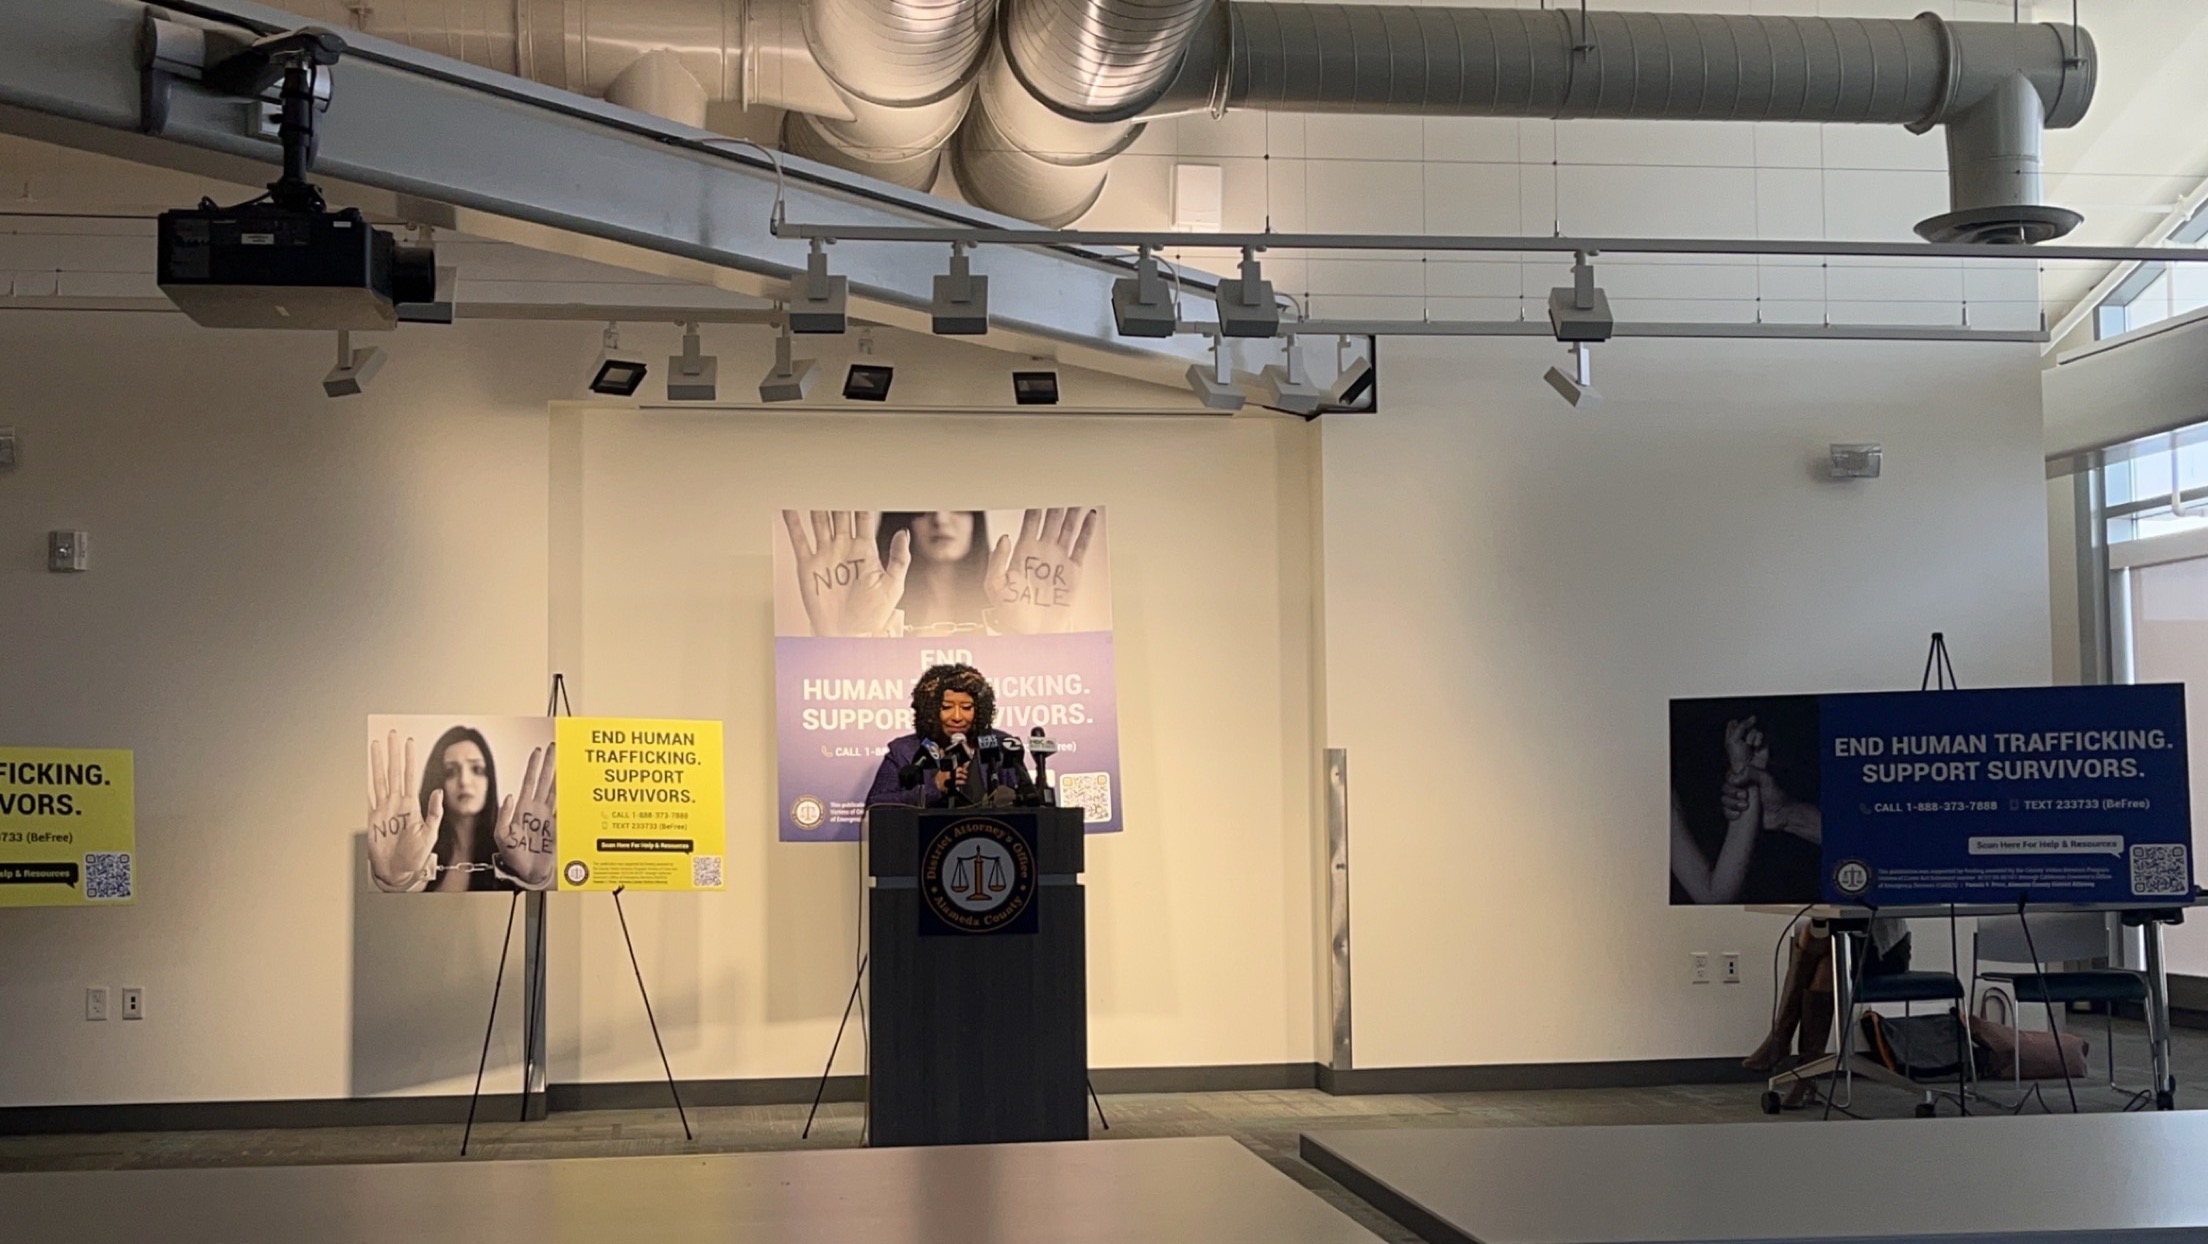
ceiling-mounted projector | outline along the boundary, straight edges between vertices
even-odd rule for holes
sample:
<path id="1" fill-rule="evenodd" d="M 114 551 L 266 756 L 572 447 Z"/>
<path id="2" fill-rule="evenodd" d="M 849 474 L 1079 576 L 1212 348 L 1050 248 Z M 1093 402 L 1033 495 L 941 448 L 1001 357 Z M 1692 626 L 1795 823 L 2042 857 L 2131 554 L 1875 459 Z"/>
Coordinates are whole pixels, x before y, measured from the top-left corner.
<path id="1" fill-rule="evenodd" d="M 263 197 L 229 208 L 204 200 L 195 208 L 166 211 L 159 217 L 157 282 L 165 294 L 195 322 L 212 327 L 326 330 L 386 330 L 397 326 L 400 305 L 436 301 L 434 255 L 426 248 L 400 247 L 391 234 L 373 228 L 357 209 L 328 211 L 320 190 L 306 179 L 315 151 L 314 121 L 318 80 L 347 49 L 336 33 L 312 27 L 265 36 L 242 46 L 221 43 L 222 56 L 200 67 L 200 80 L 211 89 L 257 101 L 279 85 L 284 172 Z"/>
<path id="2" fill-rule="evenodd" d="M 397 325 L 399 304 L 435 301 L 434 255 L 428 248 L 399 246 L 390 233 L 373 228 L 358 210 L 297 210 L 262 203 L 230 208 L 208 207 L 162 212 L 158 225 L 159 286 L 194 322 L 211 327 L 337 330 L 389 330 Z"/>

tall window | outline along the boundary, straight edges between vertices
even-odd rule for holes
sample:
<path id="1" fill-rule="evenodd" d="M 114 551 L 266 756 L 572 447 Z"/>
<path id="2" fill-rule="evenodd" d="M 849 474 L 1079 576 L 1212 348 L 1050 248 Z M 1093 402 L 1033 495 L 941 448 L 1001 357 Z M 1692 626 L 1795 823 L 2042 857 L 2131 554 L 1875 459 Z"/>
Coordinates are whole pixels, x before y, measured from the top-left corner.
<path id="1" fill-rule="evenodd" d="M 2113 544 L 2208 528 L 2208 424 L 2178 432 L 2149 438 L 2107 451 L 2103 468 L 2109 544 Z"/>
<path id="2" fill-rule="evenodd" d="M 2103 340 L 2208 307 L 2208 271 L 2198 264 L 2166 264 L 2157 262 L 2139 265 L 2095 309 L 2095 339 Z M 2172 246 L 2196 246 L 2208 239 L 2208 211 L 2201 211 L 2182 225 L 2168 238 Z"/>

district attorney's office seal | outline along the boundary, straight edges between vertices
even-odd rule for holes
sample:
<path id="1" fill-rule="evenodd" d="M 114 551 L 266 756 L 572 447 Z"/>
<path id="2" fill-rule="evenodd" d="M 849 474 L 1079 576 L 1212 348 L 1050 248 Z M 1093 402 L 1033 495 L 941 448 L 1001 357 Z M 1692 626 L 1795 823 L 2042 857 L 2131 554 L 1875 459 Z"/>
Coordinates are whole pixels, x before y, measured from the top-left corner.
<path id="1" fill-rule="evenodd" d="M 1873 871 L 1864 860 L 1850 858 L 1841 861 L 1835 866 L 1832 876 L 1833 887 L 1839 893 L 1850 898 L 1860 897 L 1870 889 L 1875 878 Z"/>
<path id="2" fill-rule="evenodd" d="M 570 860 L 563 870 L 565 879 L 570 885 L 579 886 L 588 881 L 590 874 L 590 869 L 583 860 Z"/>
<path id="3" fill-rule="evenodd" d="M 814 795 L 801 795 L 790 806 L 790 819 L 801 830 L 812 831 L 821 827 L 827 819 L 828 811 L 825 801 Z"/>
<path id="4" fill-rule="evenodd" d="M 1033 903 L 1037 881 L 1036 862 L 1028 842 L 1010 826 L 994 818 L 976 816 L 962 820 L 937 832 L 928 842 L 920 865 L 922 902 L 941 924 L 960 932 L 991 933 L 1016 923 Z"/>

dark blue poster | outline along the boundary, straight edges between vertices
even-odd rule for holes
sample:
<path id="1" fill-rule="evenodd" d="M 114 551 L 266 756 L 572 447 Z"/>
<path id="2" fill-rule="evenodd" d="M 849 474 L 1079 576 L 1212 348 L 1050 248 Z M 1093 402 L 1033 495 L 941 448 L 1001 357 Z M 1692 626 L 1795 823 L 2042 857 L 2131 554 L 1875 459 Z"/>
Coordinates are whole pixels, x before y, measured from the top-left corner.
<path id="1" fill-rule="evenodd" d="M 1673 701 L 1672 708 L 1672 896 L 1674 903 L 1839 903 L 1862 906 L 2045 903 L 2129 904 L 2192 894 L 2189 789 L 2182 685 L 2150 685 L 1907 692 Z"/>

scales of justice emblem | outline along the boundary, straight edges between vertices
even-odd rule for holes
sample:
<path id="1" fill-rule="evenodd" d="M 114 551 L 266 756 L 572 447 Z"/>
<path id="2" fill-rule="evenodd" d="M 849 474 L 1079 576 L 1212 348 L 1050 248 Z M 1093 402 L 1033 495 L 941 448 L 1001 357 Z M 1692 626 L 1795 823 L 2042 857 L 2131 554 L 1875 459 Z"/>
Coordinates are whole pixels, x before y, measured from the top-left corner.
<path id="1" fill-rule="evenodd" d="M 971 818 L 943 829 L 930 843 L 923 865 L 924 896 L 927 906 L 942 923 L 962 932 L 993 932 L 1017 920 L 1031 903 L 1036 879 L 1034 862 L 1028 844 L 1009 826 L 993 818 Z"/>

